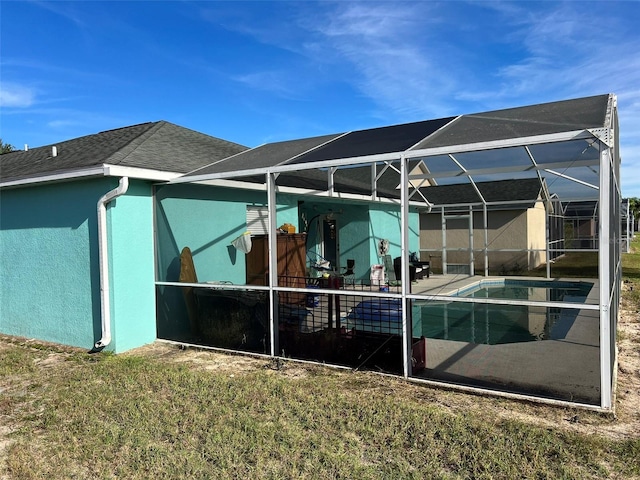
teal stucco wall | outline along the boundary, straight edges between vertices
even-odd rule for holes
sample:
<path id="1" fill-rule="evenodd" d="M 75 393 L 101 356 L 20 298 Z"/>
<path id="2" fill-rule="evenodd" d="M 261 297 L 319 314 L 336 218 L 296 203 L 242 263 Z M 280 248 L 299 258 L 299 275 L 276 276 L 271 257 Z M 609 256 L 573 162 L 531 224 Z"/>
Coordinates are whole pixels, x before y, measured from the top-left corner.
<path id="1" fill-rule="evenodd" d="M 266 193 L 259 191 L 212 187 L 199 185 L 166 185 L 157 187 L 156 198 L 156 221 L 158 270 L 157 279 L 161 281 L 178 281 L 180 268 L 179 261 L 180 253 L 184 247 L 190 247 L 199 282 L 216 281 L 229 281 L 235 284 L 244 284 L 246 280 L 245 259 L 244 255 L 232 246 L 232 241 L 246 231 L 246 210 L 248 205 L 266 206 Z M 278 197 L 277 216 L 277 226 L 285 223 L 298 224 L 297 205 L 296 200 L 289 196 Z"/>
<path id="2" fill-rule="evenodd" d="M 235 189 L 189 184 L 157 186 L 155 198 L 157 280 L 164 282 L 178 282 L 180 272 L 180 253 L 184 247 L 189 247 L 192 253 L 195 270 L 199 282 L 230 282 L 237 285 L 246 284 L 246 268 L 245 255 L 232 246 L 232 241 L 246 231 L 247 205 L 266 206 L 267 198 L 265 191 Z M 158 334 L 160 338 L 179 338 L 188 324 L 187 313 L 180 287 L 157 286 Z M 290 223 L 298 228 L 298 216 L 297 201 L 293 196 L 284 195 L 278 197 L 276 224 Z"/>
<path id="3" fill-rule="evenodd" d="M 267 196 L 260 192 L 243 192 L 241 200 L 237 190 L 224 189 L 195 185 L 165 185 L 157 188 L 156 197 L 157 251 L 158 268 L 157 277 L 159 281 L 178 281 L 180 269 L 179 258 L 181 250 L 185 247 L 189 247 L 192 253 L 194 264 L 199 281 L 230 281 L 235 284 L 245 283 L 245 270 L 244 257 L 231 245 L 231 241 L 246 231 L 246 204 L 265 205 Z"/>
<path id="4" fill-rule="evenodd" d="M 0 329 L 3 333 L 88 348 L 100 338 L 100 316 L 96 202 L 113 184 L 103 179 L 99 180 L 0 190 L 0 318 Z"/>
<path id="5" fill-rule="evenodd" d="M 400 256 L 401 252 L 401 214 L 399 206 L 391 206 L 387 204 L 377 204 L 371 206 L 370 215 L 370 246 L 372 258 L 377 258 L 377 263 L 381 263 L 378 253 L 378 244 L 381 239 L 385 239 L 389 241 L 389 249 L 388 254 L 393 258 Z M 411 209 L 409 213 L 408 223 L 409 227 L 409 252 L 419 252 L 419 237 L 420 233 L 419 222 L 419 214 Z"/>
<path id="6" fill-rule="evenodd" d="M 378 242 L 382 239 L 389 239 L 390 246 L 389 253 L 392 257 L 400 255 L 401 241 L 401 222 L 399 206 L 387 203 L 368 203 L 334 199 L 309 201 L 308 199 L 302 204 L 301 213 L 307 219 L 308 227 L 308 247 L 320 251 L 318 245 L 322 242 L 321 221 L 330 213 L 336 224 L 338 231 L 338 267 L 345 267 L 349 259 L 355 260 L 355 279 L 365 282 L 369 281 L 371 270 L 371 265 L 381 263 L 382 259 L 378 255 Z M 419 245 L 419 217 L 417 213 L 412 211 L 409 215 L 409 245 L 410 251 L 418 251 Z"/>
<path id="7" fill-rule="evenodd" d="M 1 190 L 0 196 L 0 331 L 4 333 L 90 349 L 101 336 L 101 320 L 97 215 L 97 202 L 102 195 L 117 186 L 117 179 L 100 178 Z M 133 182 L 128 196 L 119 198 L 108 208 L 110 248 L 112 315 L 112 331 L 114 338 L 108 350 L 121 351 L 155 340 L 155 305 L 153 297 L 153 243 L 151 186 Z"/>
<path id="8" fill-rule="evenodd" d="M 120 352 L 153 342 L 156 338 L 156 317 L 154 280 L 155 276 L 154 251 L 152 186 L 147 182 L 132 180 L 126 194 L 113 200 L 108 207 L 108 234 L 111 311 L 113 344 L 108 347 L 115 352 Z"/>

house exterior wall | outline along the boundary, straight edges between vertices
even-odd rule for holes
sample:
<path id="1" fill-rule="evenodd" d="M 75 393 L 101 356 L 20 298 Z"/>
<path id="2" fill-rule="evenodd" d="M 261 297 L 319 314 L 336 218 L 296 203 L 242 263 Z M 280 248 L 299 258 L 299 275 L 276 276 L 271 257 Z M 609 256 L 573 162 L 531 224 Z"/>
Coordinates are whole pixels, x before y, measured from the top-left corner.
<path id="1" fill-rule="evenodd" d="M 508 273 L 517 270 L 534 268 L 546 260 L 546 254 L 542 252 L 503 252 L 490 250 L 513 249 L 545 249 L 545 211 L 542 203 L 537 203 L 535 207 L 527 210 L 509 210 L 487 211 L 487 233 L 489 269 L 494 272 Z M 430 256 L 433 269 L 437 271 L 442 269 L 442 218 L 439 210 L 431 213 L 420 215 L 420 248 L 426 251 L 423 256 Z M 447 219 L 446 243 L 448 264 L 469 264 L 469 218 Z M 485 242 L 483 211 L 474 211 L 473 216 L 473 236 L 474 264 L 476 272 L 484 270 L 485 258 L 483 250 Z"/>
<path id="2" fill-rule="evenodd" d="M 117 186 L 117 179 L 102 178 L 1 190 L 0 198 L 0 331 L 6 334 L 26 337 L 90 349 L 101 336 L 101 319 L 97 211 L 97 203 L 100 197 Z M 153 275 L 151 201 L 151 188 L 134 182 L 126 196 L 120 197 L 108 211 L 108 226 L 110 250 L 113 343 L 107 349 L 121 351 L 155 340 L 155 305 L 153 295 Z"/>
<path id="3" fill-rule="evenodd" d="M 180 253 L 184 247 L 190 247 L 198 282 L 230 282 L 236 285 L 244 285 L 246 281 L 246 256 L 231 245 L 232 241 L 246 231 L 247 206 L 267 206 L 267 195 L 263 191 L 185 184 L 157 186 L 155 196 L 156 280 L 162 282 L 178 282 L 180 274 Z M 157 299 L 157 330 L 159 338 L 177 338 L 188 333 L 189 321 L 181 288 L 161 285 L 156 287 Z M 276 225 L 291 223 L 299 230 L 297 201 L 294 197 L 283 195 L 278 197 Z"/>
<path id="4" fill-rule="evenodd" d="M 156 341 L 156 320 L 154 278 L 154 251 L 152 186 L 147 182 L 132 180 L 126 194 L 117 198 L 110 203 L 107 210 L 108 226 L 109 267 L 112 329 L 112 343 L 108 348 L 116 352 L 120 352 Z"/>
<path id="5" fill-rule="evenodd" d="M 100 338 L 100 309 L 96 201 L 115 184 L 104 179 L 79 182 L 74 182 L 1 190 L 0 195 L 0 308 L 0 329 L 3 333 L 88 348 Z"/>
<path id="6" fill-rule="evenodd" d="M 546 248 L 546 211 L 542 202 L 537 202 L 535 206 L 527 210 L 527 216 L 528 248 L 541 250 L 536 252 L 532 250 L 529 254 L 529 261 L 528 263 L 529 269 L 533 269 L 547 261 Z"/>
<path id="7" fill-rule="evenodd" d="M 235 284 L 244 284 L 246 280 L 245 255 L 232 247 L 232 241 L 246 231 L 246 208 L 251 205 L 266 206 L 267 201 L 266 192 L 196 185 L 177 185 L 162 185 L 156 190 L 157 280 L 162 281 L 178 281 L 180 269 L 179 258 L 181 250 L 185 247 L 191 248 L 197 277 L 200 282 L 213 281 L 229 281 Z M 290 196 L 279 196 L 277 208 L 277 225 L 292 223 L 299 232 L 297 200 Z"/>
<path id="8" fill-rule="evenodd" d="M 488 241 L 489 249 L 520 249 L 524 250 L 528 248 L 528 226 L 526 210 L 488 211 Z M 523 251 L 519 252 L 489 252 L 489 270 L 497 273 L 516 273 L 523 269 L 527 270 L 528 262 L 528 252 Z M 484 269 L 484 256 L 481 251 L 477 256 L 479 268 Z M 476 237 L 483 242 L 483 233 L 481 228 Z M 484 243 L 479 243 L 479 248 L 483 247 Z M 477 224 L 481 226 L 482 222 Z"/>
<path id="9" fill-rule="evenodd" d="M 385 204 L 373 204 L 370 209 L 369 216 L 369 247 L 371 262 L 377 264 L 382 263 L 382 259 L 378 256 L 378 247 L 380 239 L 385 239 L 389 240 L 389 254 L 392 259 L 401 255 L 401 213 L 398 207 Z M 419 254 L 420 244 L 420 217 L 416 211 L 410 211 L 408 219 L 409 231 L 409 243 L 408 247 L 409 251 Z"/>
<path id="10" fill-rule="evenodd" d="M 328 213 L 334 212 L 333 217 L 336 223 L 337 233 L 337 265 L 332 265 L 333 268 L 345 267 L 348 259 L 353 259 L 355 263 L 355 278 L 360 281 L 369 277 L 370 253 L 368 247 L 367 237 L 368 223 L 369 225 L 368 209 L 367 205 L 350 203 L 334 199 L 329 200 L 305 199 L 299 198 L 302 202 L 299 214 L 305 219 L 302 228 L 307 234 L 307 250 L 322 255 L 322 222 Z M 310 270 L 308 275 L 313 276 L 319 272 Z M 316 260 L 311 253 L 309 260 Z"/>
<path id="11" fill-rule="evenodd" d="M 266 205 L 266 194 L 261 191 L 246 190 L 196 185 L 177 185 L 162 185 L 156 190 L 157 281 L 178 281 L 180 268 L 179 261 L 180 252 L 186 245 L 191 249 L 196 273 L 200 282 L 213 281 L 229 281 L 235 284 L 245 284 L 245 256 L 231 246 L 231 242 L 246 230 L 246 206 L 251 205 Z M 400 256 L 401 223 L 399 207 L 391 205 L 361 203 L 357 204 L 343 200 L 309 201 L 308 197 L 280 194 L 277 198 L 277 224 L 290 223 L 296 227 L 296 232 L 304 232 L 309 229 L 308 246 L 314 246 L 320 239 L 315 225 L 306 226 L 299 219 L 298 202 L 302 202 L 300 212 L 307 222 L 333 211 L 338 227 L 340 266 L 346 265 L 346 259 L 356 259 L 358 279 L 369 279 L 370 264 L 380 263 L 377 251 L 378 241 L 383 238 L 390 240 L 390 256 Z M 410 251 L 419 251 L 419 218 L 416 211 L 409 214 L 410 232 Z"/>
<path id="12" fill-rule="evenodd" d="M 400 255 L 401 245 L 401 220 L 398 205 L 384 204 L 356 203 L 337 200 L 308 202 L 303 203 L 302 212 L 308 220 L 321 218 L 323 214 L 331 211 L 336 213 L 335 217 L 338 229 L 339 249 L 339 267 L 345 267 L 348 259 L 353 259 L 355 263 L 355 277 L 357 281 L 368 282 L 371 274 L 371 265 L 383 263 L 378 254 L 378 245 L 380 240 L 384 239 L 389 240 L 389 255 L 393 257 Z M 409 212 L 409 251 L 418 252 L 419 246 L 419 218 L 417 212 Z M 317 231 L 317 226 L 311 222 L 309 229 L 308 249 L 315 248 L 319 251 L 320 236 Z"/>

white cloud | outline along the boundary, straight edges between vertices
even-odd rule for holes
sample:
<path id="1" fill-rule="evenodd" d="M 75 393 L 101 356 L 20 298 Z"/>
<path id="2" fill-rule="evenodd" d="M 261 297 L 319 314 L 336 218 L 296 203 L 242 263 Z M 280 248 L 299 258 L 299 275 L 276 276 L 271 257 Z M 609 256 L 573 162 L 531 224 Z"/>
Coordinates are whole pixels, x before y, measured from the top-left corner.
<path id="1" fill-rule="evenodd" d="M 0 107 L 11 108 L 26 108 L 32 106 L 35 102 L 36 93 L 33 89 L 20 85 L 8 83 L 2 83 L 0 86 Z"/>
<path id="2" fill-rule="evenodd" d="M 56 129 L 66 128 L 72 126 L 76 126 L 81 125 L 79 122 L 71 120 L 53 120 L 48 122 L 47 123 L 47 127 L 51 128 Z"/>
<path id="3" fill-rule="evenodd" d="M 308 19 L 302 24 L 319 36 L 318 42 L 305 52 L 309 55 L 316 55 L 324 59 L 330 57 L 337 63 L 346 63 L 353 70 L 344 79 L 383 109 L 405 116 L 420 115 L 438 115 L 454 106 L 447 103 L 448 95 L 455 90 L 456 80 L 449 67 L 439 61 L 441 47 L 427 42 L 433 35 L 431 27 L 442 23 L 429 4 L 371 3 L 350 3 L 339 3 L 321 19 Z"/>

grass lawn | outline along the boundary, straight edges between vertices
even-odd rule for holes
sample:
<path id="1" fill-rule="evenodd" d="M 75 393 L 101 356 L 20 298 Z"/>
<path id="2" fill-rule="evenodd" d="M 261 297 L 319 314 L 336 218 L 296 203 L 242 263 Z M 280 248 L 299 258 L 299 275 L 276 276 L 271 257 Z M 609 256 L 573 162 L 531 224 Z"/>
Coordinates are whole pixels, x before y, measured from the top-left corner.
<path id="1" fill-rule="evenodd" d="M 558 278 L 598 278 L 598 252 L 570 252 L 556 259 L 551 265 L 551 277 Z M 537 276 L 546 276 L 546 266 L 541 266 L 530 272 L 525 275 Z"/>
<path id="2" fill-rule="evenodd" d="M 163 345 L 150 354 L 146 351 L 123 355 L 96 354 L 12 338 L 0 338 L 0 477 L 23 479 L 48 478 L 147 478 L 348 479 L 475 478 L 500 479 L 525 478 L 640 478 L 640 430 L 627 429 L 625 434 L 611 434 L 620 418 L 593 412 L 530 404 L 501 398 L 475 396 L 408 383 L 400 379 L 287 362 L 281 363 Z M 624 280 L 634 289 L 625 289 L 624 306 L 640 309 L 640 245 L 635 242 L 636 253 L 625 256 Z M 640 426 L 636 410 L 627 415 Z M 634 339 L 633 348 L 638 348 L 640 339 Z"/>

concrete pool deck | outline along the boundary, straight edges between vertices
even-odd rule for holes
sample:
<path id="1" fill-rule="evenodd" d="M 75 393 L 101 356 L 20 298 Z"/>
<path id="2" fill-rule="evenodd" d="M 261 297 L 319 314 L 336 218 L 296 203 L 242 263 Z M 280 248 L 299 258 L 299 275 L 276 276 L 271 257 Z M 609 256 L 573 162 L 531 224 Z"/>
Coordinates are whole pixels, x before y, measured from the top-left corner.
<path id="1" fill-rule="evenodd" d="M 454 383 L 513 391 L 519 393 L 549 397 L 570 401 L 597 405 L 600 401 L 600 334 L 598 310 L 580 309 L 563 339 L 491 345 L 427 338 L 427 368 L 416 377 Z M 412 284 L 412 294 L 443 295 L 484 279 L 494 280 L 499 277 L 433 275 L 428 279 L 424 279 Z M 597 279 L 572 279 L 557 279 L 572 282 L 582 281 L 593 284 L 585 303 L 598 305 L 599 284 Z M 541 277 L 503 277 L 508 279 L 544 281 Z"/>

